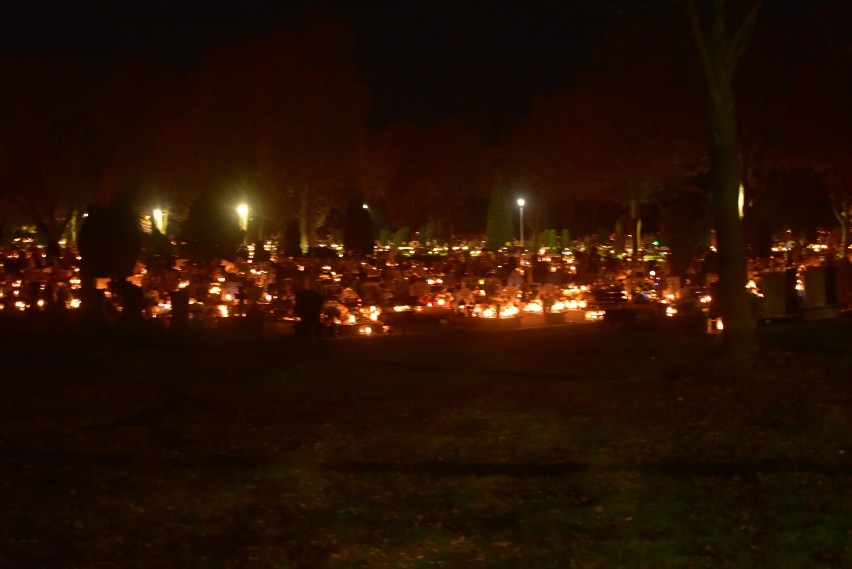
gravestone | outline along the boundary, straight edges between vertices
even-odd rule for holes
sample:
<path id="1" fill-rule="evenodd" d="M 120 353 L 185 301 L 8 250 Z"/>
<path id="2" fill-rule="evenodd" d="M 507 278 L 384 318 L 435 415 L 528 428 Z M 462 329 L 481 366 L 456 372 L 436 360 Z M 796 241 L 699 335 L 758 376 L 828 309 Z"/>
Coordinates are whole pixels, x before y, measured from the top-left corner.
<path id="1" fill-rule="evenodd" d="M 837 283 L 835 266 L 814 266 L 807 269 L 803 276 L 805 292 L 804 303 L 802 314 L 804 319 L 813 320 L 835 318 L 841 314 L 837 302 Z"/>
<path id="2" fill-rule="evenodd" d="M 763 297 L 763 308 L 761 318 L 768 319 L 786 318 L 798 314 L 798 304 L 795 286 L 795 273 L 790 271 L 767 271 L 760 274 L 760 286 Z"/>

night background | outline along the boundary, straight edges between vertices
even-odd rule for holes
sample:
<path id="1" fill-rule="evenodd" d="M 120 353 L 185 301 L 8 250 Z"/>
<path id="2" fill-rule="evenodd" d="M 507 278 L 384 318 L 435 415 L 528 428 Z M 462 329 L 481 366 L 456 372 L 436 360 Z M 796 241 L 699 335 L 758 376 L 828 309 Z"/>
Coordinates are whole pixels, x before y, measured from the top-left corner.
<path id="1" fill-rule="evenodd" d="M 51 185 L 39 193 L 64 194 L 53 206 L 61 217 L 73 199 L 76 216 L 91 202 L 106 203 L 123 193 L 138 192 L 139 208 L 168 207 L 177 222 L 202 192 L 218 192 L 225 201 L 238 192 L 267 214 L 263 231 L 283 231 L 305 202 L 294 197 L 299 187 L 310 186 L 314 222 L 326 235 L 340 229 L 345 197 L 356 193 L 386 212 L 376 223 L 391 231 L 429 227 L 438 241 L 465 238 L 485 232 L 485 211 L 496 189 L 529 198 L 528 220 L 537 229 L 569 229 L 573 235 L 607 235 L 636 198 L 647 211 L 648 230 L 659 231 L 660 205 L 670 193 L 694 184 L 708 171 L 706 89 L 684 11 L 666 3 L 585 2 L 427 3 L 256 2 L 208 5 L 201 3 L 15 3 L 3 6 L 2 37 L 5 71 L 6 155 L 3 190 L 8 199 L 28 184 Z M 829 198 L 848 186 L 849 9 L 844 2 L 766 2 L 736 74 L 743 181 L 751 209 L 746 221 L 749 245 L 766 254 L 772 234 L 790 228 L 811 233 L 834 224 Z M 32 179 L 32 169 L 41 169 L 43 178 L 60 177 L 58 162 L 76 162 L 75 191 Z M 9 210 L 6 226 L 34 223 L 32 206 L 28 218 Z M 33 149 L 48 147 L 57 154 L 42 166 Z M 27 100 L 29 119 L 15 108 Z M 313 231 L 303 228 L 302 240 L 313 241 Z"/>
<path id="2" fill-rule="evenodd" d="M 0 568 L 424 568 L 852 568 L 852 231 L 852 4 L 846 0 L 657 0 L 472 1 L 12 2 L 0 3 L 0 508 Z"/>
<path id="3" fill-rule="evenodd" d="M 350 55 L 357 61 L 374 98 L 373 123 L 380 125 L 403 118 L 426 122 L 451 116 L 490 113 L 504 118 L 522 113 L 533 93 L 565 85 L 582 62 L 585 45 L 594 38 L 605 19 L 604 10 L 555 2 L 494 4 L 486 2 L 450 3 L 407 2 L 403 3 L 319 2 L 250 2 L 209 4 L 202 2 L 162 2 L 84 3 L 58 7 L 48 3 L 10 3 L 3 7 L 3 49 L 5 53 L 78 54 L 111 69 L 129 59 L 144 59 L 184 71 L 198 64 L 209 51 L 247 39 L 294 29 L 314 18 L 334 20 L 346 26 L 354 39 Z"/>

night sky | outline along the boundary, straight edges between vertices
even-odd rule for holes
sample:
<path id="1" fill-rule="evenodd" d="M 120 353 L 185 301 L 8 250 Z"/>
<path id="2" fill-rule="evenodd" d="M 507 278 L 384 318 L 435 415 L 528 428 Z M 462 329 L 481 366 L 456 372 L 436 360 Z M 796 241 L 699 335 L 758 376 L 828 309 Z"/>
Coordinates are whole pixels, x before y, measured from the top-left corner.
<path id="1" fill-rule="evenodd" d="M 630 18 L 612 7 L 624 7 L 636 13 L 665 6 L 664 2 L 609 2 L 605 0 L 544 0 L 497 2 L 481 0 L 454 2 L 411 0 L 396 2 L 317 0 L 211 2 L 195 0 L 167 1 L 82 1 L 68 2 L 15 0 L 0 4 L 0 53 L 78 54 L 103 65 L 104 73 L 129 57 L 150 60 L 181 70 L 193 67 L 210 49 L 295 27 L 313 18 L 327 18 L 341 23 L 352 31 L 353 53 L 372 98 L 372 125 L 381 126 L 402 118 L 424 123 L 451 116 L 469 117 L 478 115 L 502 121 L 523 115 L 535 94 L 566 86 L 588 67 L 588 46 L 599 45 L 607 32 Z M 768 0 L 762 9 L 759 25 L 792 25 L 816 5 L 834 6 L 834 14 L 845 14 L 828 33 L 844 33 L 839 27 L 849 23 L 847 0 Z M 797 38 L 783 35 L 784 50 L 789 53 Z M 693 46 L 685 46 L 684 53 L 691 53 Z"/>
<path id="2" fill-rule="evenodd" d="M 0 49 L 6 54 L 80 54 L 109 68 L 128 58 L 143 58 L 181 69 L 197 63 L 211 48 L 296 26 L 307 17 L 329 17 L 352 29 L 355 54 L 373 98 L 373 122 L 380 124 L 403 118 L 424 122 L 455 115 L 468 116 L 479 113 L 504 119 L 523 113 L 533 93 L 565 85 L 582 66 L 584 46 L 595 36 L 601 14 L 576 2 L 553 1 L 523 2 L 437 2 L 433 1 L 375 2 L 304 1 L 274 2 L 243 1 L 226 3 L 186 1 L 117 2 L 5 2 L 0 10 Z"/>

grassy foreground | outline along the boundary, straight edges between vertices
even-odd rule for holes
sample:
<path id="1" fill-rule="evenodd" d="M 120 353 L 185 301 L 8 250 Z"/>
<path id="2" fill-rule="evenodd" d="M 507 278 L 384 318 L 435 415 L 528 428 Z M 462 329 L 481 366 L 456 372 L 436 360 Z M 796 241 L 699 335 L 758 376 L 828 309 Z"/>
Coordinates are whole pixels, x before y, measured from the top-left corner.
<path id="1" fill-rule="evenodd" d="M 250 341 L 217 335 L 123 337 L 3 336 L 5 357 L 0 384 L 0 567 L 185 568 L 513 567 L 666 568 L 697 567 L 852 568 L 852 319 L 760 329 L 764 350 L 754 369 L 731 369 L 713 362 L 710 337 L 594 325 L 502 332 L 436 330 L 430 334 L 361 339 L 262 338 Z"/>

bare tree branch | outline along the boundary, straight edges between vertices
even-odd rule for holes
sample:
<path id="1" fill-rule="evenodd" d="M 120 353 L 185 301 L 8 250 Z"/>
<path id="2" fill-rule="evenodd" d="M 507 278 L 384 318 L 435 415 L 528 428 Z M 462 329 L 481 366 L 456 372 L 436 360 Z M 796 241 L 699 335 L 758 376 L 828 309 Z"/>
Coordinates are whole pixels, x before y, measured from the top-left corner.
<path id="1" fill-rule="evenodd" d="M 749 37 L 753 29 L 762 5 L 762 0 L 754 0 L 740 26 L 730 42 L 730 46 L 728 54 L 728 58 L 730 62 L 737 62 L 743 54 Z"/>
<path id="2" fill-rule="evenodd" d="M 702 26 L 696 5 L 694 0 L 688 0 L 686 3 L 691 26 L 704 71 L 709 84 L 711 93 L 717 93 L 719 88 L 716 79 L 707 45 L 706 33 Z"/>

